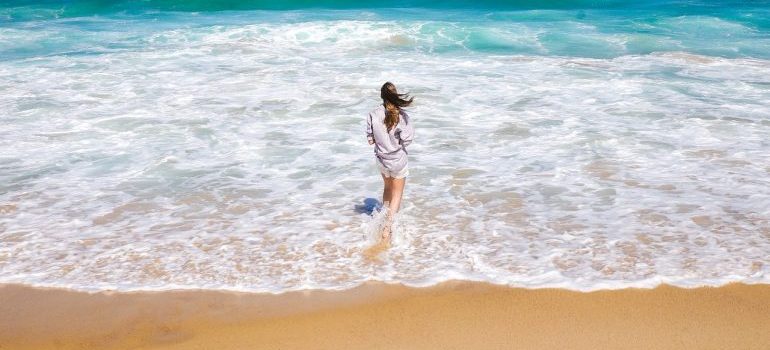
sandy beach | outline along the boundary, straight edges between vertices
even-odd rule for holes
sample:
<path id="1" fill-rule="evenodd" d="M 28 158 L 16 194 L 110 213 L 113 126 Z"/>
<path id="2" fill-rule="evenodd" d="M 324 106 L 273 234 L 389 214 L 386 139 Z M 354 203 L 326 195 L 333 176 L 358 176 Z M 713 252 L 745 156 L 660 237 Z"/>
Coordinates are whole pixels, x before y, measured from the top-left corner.
<path id="1" fill-rule="evenodd" d="M 585 293 L 558 289 L 519 289 L 472 282 L 448 282 L 434 287 L 418 288 L 372 283 L 347 291 L 324 291 L 294 292 L 277 295 L 208 291 L 190 291 L 98 293 L 93 294 L 56 289 L 43 289 L 17 285 L 3 285 L 0 290 L 0 349 L 378 349 L 770 349 L 770 286 L 735 284 L 714 288 L 683 289 L 665 285 L 652 289 L 605 290 Z"/>
<path id="2" fill-rule="evenodd" d="M 680 0 L 621 1 L 245 0 L 109 0 L 45 1 L 9 0 L 0 2 L 0 350 L 228 350 L 527 349 L 536 350 L 770 350 L 770 1 Z M 403 166 L 409 170 L 405 182 L 387 180 Z M 385 227 L 391 227 L 391 244 L 380 244 Z"/>

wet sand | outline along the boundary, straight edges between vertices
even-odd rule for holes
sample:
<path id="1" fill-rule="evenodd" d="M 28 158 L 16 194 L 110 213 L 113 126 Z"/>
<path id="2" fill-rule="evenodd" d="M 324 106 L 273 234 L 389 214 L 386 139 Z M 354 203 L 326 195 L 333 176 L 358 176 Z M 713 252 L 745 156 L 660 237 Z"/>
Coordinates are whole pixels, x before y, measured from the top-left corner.
<path id="1" fill-rule="evenodd" d="M 43 289 L 17 285 L 0 285 L 0 349 L 306 349 L 770 349 L 770 285 L 732 284 L 717 288 L 682 289 L 664 285 L 654 289 L 629 289 L 583 293 L 557 289 L 518 289 L 473 282 L 448 282 L 434 287 L 418 288 L 372 283 L 347 291 L 323 291 L 295 292 L 278 295 L 204 291 L 133 292 L 129 293 L 102 292 L 93 294 L 56 289 Z"/>

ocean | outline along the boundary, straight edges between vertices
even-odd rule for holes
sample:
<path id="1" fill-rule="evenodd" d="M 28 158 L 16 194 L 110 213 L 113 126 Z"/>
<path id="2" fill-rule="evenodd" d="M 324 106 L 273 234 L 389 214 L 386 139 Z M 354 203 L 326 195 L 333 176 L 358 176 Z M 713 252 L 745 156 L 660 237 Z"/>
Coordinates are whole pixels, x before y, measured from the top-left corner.
<path id="1" fill-rule="evenodd" d="M 91 291 L 118 290 L 214 289 L 272 293 L 311 289 L 347 289 L 372 280 L 423 287 L 448 280 L 482 281 L 524 288 L 553 287 L 584 291 L 670 284 L 683 287 L 716 286 L 734 282 L 770 284 L 770 1 L 329 1 L 0 1 L 0 282 Z M 370 215 L 371 203 L 380 197 L 382 182 L 364 132 L 366 114 L 380 103 L 379 88 L 387 80 L 416 98 L 409 111 L 417 132 L 409 151 L 410 172 L 391 247 L 373 260 L 363 252 L 374 243 L 380 214 Z"/>

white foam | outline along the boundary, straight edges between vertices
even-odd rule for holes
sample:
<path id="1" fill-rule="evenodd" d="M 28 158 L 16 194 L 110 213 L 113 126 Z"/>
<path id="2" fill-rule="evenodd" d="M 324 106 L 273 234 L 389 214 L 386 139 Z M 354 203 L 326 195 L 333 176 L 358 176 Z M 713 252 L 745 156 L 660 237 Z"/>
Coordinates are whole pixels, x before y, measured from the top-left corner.
<path id="1" fill-rule="evenodd" d="M 553 287 L 586 290 L 653 286 L 664 283 L 687 287 L 733 282 L 770 283 L 770 90 L 770 62 L 759 59 L 727 59 L 680 53 L 623 56 L 607 59 L 493 55 L 463 51 L 441 54 L 422 49 L 438 36 L 419 36 L 423 23 L 331 21 L 176 29 L 148 38 L 141 49 L 82 56 L 60 56 L 0 62 L 0 81 L 9 82 L 0 98 L 0 148 L 0 205 L 5 207 L 0 228 L 0 282 L 66 287 L 85 290 L 147 290 L 199 288 L 276 292 L 314 288 L 342 290 L 370 280 L 425 286 L 451 279 L 475 280 L 529 288 Z M 417 126 L 402 215 L 396 223 L 393 247 L 375 264 L 363 257 L 378 221 L 353 209 L 367 197 L 380 197 L 381 181 L 363 133 L 364 114 L 378 103 L 378 86 L 388 79 L 417 96 L 411 113 Z"/>

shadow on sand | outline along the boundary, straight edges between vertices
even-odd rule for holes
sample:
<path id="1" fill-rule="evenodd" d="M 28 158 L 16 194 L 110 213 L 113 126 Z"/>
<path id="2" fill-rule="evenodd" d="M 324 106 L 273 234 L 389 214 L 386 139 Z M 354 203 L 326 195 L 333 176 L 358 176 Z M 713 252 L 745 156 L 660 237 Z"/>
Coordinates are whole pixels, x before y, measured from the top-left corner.
<path id="1" fill-rule="evenodd" d="M 374 210 L 376 210 L 382 207 L 382 205 L 377 199 L 373 198 L 367 198 L 363 200 L 363 204 L 356 204 L 354 208 L 355 212 L 361 214 L 373 215 Z"/>

